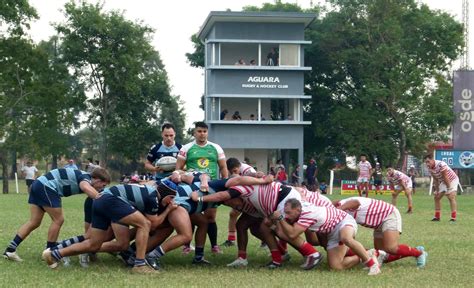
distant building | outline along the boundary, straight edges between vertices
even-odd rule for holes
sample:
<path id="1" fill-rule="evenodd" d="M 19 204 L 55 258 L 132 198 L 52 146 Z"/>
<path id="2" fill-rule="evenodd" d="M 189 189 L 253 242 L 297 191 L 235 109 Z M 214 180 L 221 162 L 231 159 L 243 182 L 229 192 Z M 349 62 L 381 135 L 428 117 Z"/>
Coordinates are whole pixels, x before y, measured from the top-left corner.
<path id="1" fill-rule="evenodd" d="M 211 12 L 205 21 L 198 35 L 205 45 L 205 121 L 209 124 L 210 130 L 209 139 L 221 145 L 228 157 L 249 158 L 252 166 L 256 166 L 258 170 L 268 171 L 270 163 L 275 163 L 277 157 L 282 158 L 284 163 L 288 164 L 290 155 L 297 155 L 296 162 L 303 166 L 303 127 L 312 123 L 303 119 L 303 102 L 311 97 L 304 94 L 304 74 L 312 68 L 304 66 L 304 46 L 312 43 L 304 40 L 304 30 L 315 18 L 316 14 L 304 13 L 266 12 Z M 225 109 L 229 111 L 239 111 L 242 121 L 220 120 L 220 113 Z M 235 65 L 241 58 L 246 65 Z M 250 120 L 251 114 L 255 115 L 255 120 Z M 294 149 L 298 153 L 289 153 Z M 291 115 L 290 120 L 286 115 Z"/>

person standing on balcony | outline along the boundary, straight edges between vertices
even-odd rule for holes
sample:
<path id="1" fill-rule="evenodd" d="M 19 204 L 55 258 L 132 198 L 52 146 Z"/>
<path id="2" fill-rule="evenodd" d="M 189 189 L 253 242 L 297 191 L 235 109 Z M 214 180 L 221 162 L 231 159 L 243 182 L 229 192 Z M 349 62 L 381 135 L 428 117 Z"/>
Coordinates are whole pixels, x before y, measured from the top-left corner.
<path id="1" fill-rule="evenodd" d="M 270 51 L 267 56 L 267 66 L 279 66 L 279 55 L 277 51 L 277 48 L 273 47 Z"/>
<path id="2" fill-rule="evenodd" d="M 227 113 L 228 115 L 228 110 L 226 109 L 224 109 L 220 114 L 220 120 L 225 120 Z"/>

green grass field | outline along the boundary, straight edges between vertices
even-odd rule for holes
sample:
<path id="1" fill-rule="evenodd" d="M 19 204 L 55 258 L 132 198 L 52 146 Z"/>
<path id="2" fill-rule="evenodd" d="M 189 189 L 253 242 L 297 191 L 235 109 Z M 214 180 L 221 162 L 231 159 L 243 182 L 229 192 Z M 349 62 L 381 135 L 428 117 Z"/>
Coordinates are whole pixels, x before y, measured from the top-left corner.
<path id="1" fill-rule="evenodd" d="M 433 201 L 431 196 L 418 194 L 414 197 L 415 211 L 413 215 L 403 215 L 403 232 L 401 242 L 411 246 L 424 245 L 429 255 L 427 267 L 422 270 L 417 270 L 414 258 L 408 258 L 382 266 L 382 275 L 368 277 L 366 271 L 360 267 L 340 272 L 328 271 L 327 259 L 317 270 L 303 271 L 298 267 L 302 262 L 301 256 L 294 250 L 290 250 L 293 259 L 277 271 L 259 267 L 269 260 L 267 250 L 259 248 L 259 242 L 252 237 L 248 250 L 250 267 L 243 269 L 231 269 L 224 266 L 236 258 L 236 247 L 226 248 L 223 254 L 212 256 L 208 244 L 206 248 L 206 258 L 214 264 L 209 267 L 195 267 L 191 265 L 192 255 L 183 256 L 179 250 L 166 255 L 162 260 L 163 271 L 154 275 L 132 275 L 119 260 L 110 255 L 100 255 L 97 263 L 92 264 L 90 268 L 84 269 L 79 266 L 77 257 L 73 257 L 72 266 L 50 270 L 40 258 L 45 245 L 47 230 L 50 220 L 45 218 L 43 225 L 20 245 L 18 252 L 25 262 L 17 263 L 0 259 L 1 287 L 43 287 L 47 286 L 66 287 L 128 287 L 157 285 L 175 287 L 260 287 L 332 287 L 473 287 L 471 278 L 474 273 L 474 196 L 458 196 L 458 223 L 449 224 L 448 202 L 444 198 L 442 220 L 438 223 L 429 222 L 433 215 Z M 0 208 L 2 220 L 0 226 L 0 243 L 3 250 L 15 234 L 17 229 L 30 217 L 26 193 L 0 195 Z M 83 232 L 82 195 L 62 199 L 66 218 L 59 238 L 68 238 Z M 228 207 L 222 207 L 218 213 L 219 243 L 225 240 L 227 233 L 227 223 Z M 367 247 L 372 247 L 371 230 L 360 226 L 357 238 Z M 406 209 L 406 200 L 402 197 L 399 201 L 399 207 L 402 214 Z M 389 201 L 388 196 L 377 197 Z M 332 198 L 342 197 L 337 195 Z"/>

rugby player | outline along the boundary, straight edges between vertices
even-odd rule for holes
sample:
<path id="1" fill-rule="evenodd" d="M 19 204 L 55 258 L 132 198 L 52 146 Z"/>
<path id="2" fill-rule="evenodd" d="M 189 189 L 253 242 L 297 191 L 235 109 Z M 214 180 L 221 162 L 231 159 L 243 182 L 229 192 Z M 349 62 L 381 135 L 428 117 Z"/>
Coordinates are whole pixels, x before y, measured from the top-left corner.
<path id="1" fill-rule="evenodd" d="M 371 174 L 372 167 L 369 161 L 366 160 L 367 155 L 363 154 L 360 157 L 360 161 L 357 165 L 358 170 L 359 172 L 357 180 L 357 187 L 359 195 L 360 196 L 362 196 L 362 191 L 366 192 L 365 193 L 365 196 L 368 197 L 369 191 L 369 182 Z"/>
<path id="2" fill-rule="evenodd" d="M 396 206 L 398 194 L 402 191 L 404 191 L 408 201 L 408 209 L 406 213 L 410 214 L 413 210 L 412 191 L 412 181 L 410 177 L 400 171 L 396 170 L 392 167 L 389 166 L 387 169 L 387 180 L 389 181 L 391 189 L 393 190 L 392 195 L 392 205 Z"/>
<path id="3" fill-rule="evenodd" d="M 62 225 L 64 221 L 61 197 L 67 197 L 85 192 L 91 198 L 96 199 L 100 197 L 99 191 L 103 189 L 110 181 L 110 176 L 106 170 L 102 168 L 94 169 L 91 174 L 82 171 L 69 168 L 62 168 L 60 169 L 55 169 L 39 177 L 33 182 L 28 201 L 30 205 L 30 217 L 29 221 L 22 225 L 13 239 L 7 247 L 3 254 L 5 258 L 15 261 L 23 261 L 16 252 L 19 245 L 29 234 L 40 226 L 46 212 L 52 219 L 48 232 L 46 248 L 50 248 L 55 246 Z"/>

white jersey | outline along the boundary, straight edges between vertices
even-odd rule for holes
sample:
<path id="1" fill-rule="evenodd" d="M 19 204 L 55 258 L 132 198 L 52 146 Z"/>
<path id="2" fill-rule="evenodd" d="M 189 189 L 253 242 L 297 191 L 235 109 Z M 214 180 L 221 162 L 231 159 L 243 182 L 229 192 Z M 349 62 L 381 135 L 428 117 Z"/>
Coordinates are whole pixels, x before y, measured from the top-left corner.
<path id="1" fill-rule="evenodd" d="M 302 205 L 302 211 L 298 220 L 296 223 L 301 226 L 315 232 L 326 234 L 330 233 L 337 225 L 340 222 L 347 216 L 347 213 L 334 207 L 328 207 L 316 206 L 307 202 Z"/>
<path id="2" fill-rule="evenodd" d="M 278 203 L 277 202 L 280 191 L 282 185 L 277 182 L 273 182 L 269 184 L 247 186 L 249 185 L 244 185 L 234 186 L 229 189 L 237 190 L 241 195 L 240 197 L 246 202 L 254 207 L 262 217 L 270 216 L 277 208 Z"/>
<path id="3" fill-rule="evenodd" d="M 433 169 L 429 168 L 428 166 L 429 171 L 433 177 L 439 181 L 439 183 L 444 183 L 444 179 L 443 178 L 442 174 L 445 170 L 447 174 L 447 178 L 452 182 L 459 179 L 455 172 L 444 162 L 443 161 L 435 160 L 435 165 Z M 445 183 L 445 184 L 449 184 L 447 183 Z"/>
<path id="4" fill-rule="evenodd" d="M 25 166 L 23 166 L 21 170 L 25 175 L 25 179 L 34 180 L 37 172 L 38 172 L 38 169 L 34 166 L 29 166 L 31 167 Z"/>
<path id="5" fill-rule="evenodd" d="M 333 205 L 330 199 L 318 192 L 314 192 L 310 191 L 305 188 L 299 188 L 301 189 L 297 189 L 301 194 L 303 200 L 312 204 L 316 206 L 333 207 Z"/>
<path id="6" fill-rule="evenodd" d="M 358 224 L 370 228 L 376 228 L 381 225 L 384 220 L 396 209 L 393 205 L 383 201 L 370 198 L 362 197 L 350 197 L 339 201 L 339 205 L 343 205 L 345 203 L 349 201 L 354 200 L 358 201 L 360 205 L 358 209 L 352 210 L 346 210 L 346 212 L 354 218 Z"/>
<path id="7" fill-rule="evenodd" d="M 243 163 L 241 163 L 239 174 L 242 176 L 254 176 L 256 174 L 256 170 L 251 166 L 247 164 Z"/>
<path id="8" fill-rule="evenodd" d="M 359 177 L 361 177 L 369 179 L 371 175 L 370 170 L 371 172 L 372 167 L 369 161 L 360 161 L 357 166 L 359 170 Z"/>
<path id="9" fill-rule="evenodd" d="M 412 188 L 412 182 L 410 177 L 400 171 L 394 169 L 393 174 L 391 174 L 387 173 L 387 180 L 393 185 L 401 185 L 401 183 L 404 183 L 406 187 L 411 188 Z"/>

